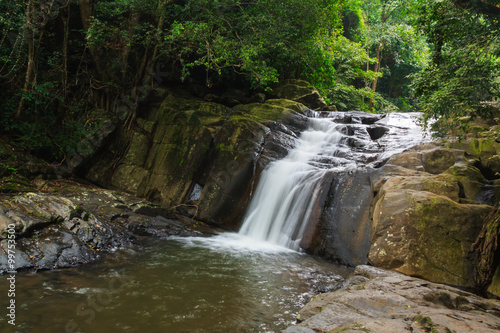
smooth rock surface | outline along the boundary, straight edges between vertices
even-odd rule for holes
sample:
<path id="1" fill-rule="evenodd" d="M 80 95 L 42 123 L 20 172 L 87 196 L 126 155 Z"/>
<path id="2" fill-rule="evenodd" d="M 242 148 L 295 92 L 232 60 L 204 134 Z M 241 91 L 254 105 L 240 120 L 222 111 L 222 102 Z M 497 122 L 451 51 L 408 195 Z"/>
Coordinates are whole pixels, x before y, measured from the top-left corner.
<path id="1" fill-rule="evenodd" d="M 451 287 L 368 266 L 357 266 L 352 276 L 345 281 L 342 288 L 336 292 L 317 295 L 300 311 L 297 317 L 300 324 L 288 328 L 284 332 L 288 333 L 309 332 L 388 332 L 392 333 L 411 332 L 448 332 L 465 333 L 472 332 L 491 333 L 500 331 L 500 301 L 484 299 L 473 294 Z"/>

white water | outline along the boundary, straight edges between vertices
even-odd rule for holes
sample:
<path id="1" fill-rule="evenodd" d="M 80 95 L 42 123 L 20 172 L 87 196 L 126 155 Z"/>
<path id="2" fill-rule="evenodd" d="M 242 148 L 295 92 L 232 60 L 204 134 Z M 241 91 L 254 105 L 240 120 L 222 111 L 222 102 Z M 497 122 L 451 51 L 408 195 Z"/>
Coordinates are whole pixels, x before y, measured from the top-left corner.
<path id="1" fill-rule="evenodd" d="M 360 123 L 349 124 L 356 134 L 352 136 L 341 134 L 347 125 L 334 123 L 334 118 L 310 118 L 309 128 L 300 135 L 293 150 L 284 159 L 271 163 L 263 172 L 239 233 L 261 242 L 264 241 L 296 250 L 301 250 L 299 245 L 320 189 L 321 180 L 327 172 L 345 171 L 358 167 L 371 156 L 371 161 L 385 159 L 394 154 L 402 151 L 423 141 L 422 130 L 415 124 L 416 114 L 390 114 L 379 123 L 391 130 L 377 142 L 372 141 L 366 131 L 367 126 Z M 357 149 L 344 144 L 348 138 L 355 139 L 363 149 Z M 332 113 L 335 118 L 343 113 Z"/>

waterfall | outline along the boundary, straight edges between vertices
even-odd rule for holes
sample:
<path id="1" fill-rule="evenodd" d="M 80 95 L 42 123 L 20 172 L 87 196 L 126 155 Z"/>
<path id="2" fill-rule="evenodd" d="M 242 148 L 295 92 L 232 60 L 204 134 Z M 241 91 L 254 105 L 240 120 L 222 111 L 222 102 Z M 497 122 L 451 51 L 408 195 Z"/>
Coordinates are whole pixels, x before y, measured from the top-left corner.
<path id="1" fill-rule="evenodd" d="M 284 159 L 272 162 L 262 173 L 256 190 L 245 216 L 244 221 L 239 233 L 260 241 L 265 241 L 293 249 L 298 250 L 302 235 L 307 225 L 320 190 L 321 181 L 327 172 L 343 172 L 361 166 L 373 165 L 382 158 L 386 159 L 391 155 L 421 142 L 423 138 L 421 130 L 415 125 L 416 114 L 392 114 L 386 117 L 366 114 L 359 112 L 349 113 L 339 112 L 329 114 L 328 118 L 320 118 L 318 113 L 313 113 L 313 117 L 309 118 L 309 127 L 296 139 L 295 146 Z M 369 136 L 370 128 L 377 128 L 373 124 L 378 121 L 384 126 L 378 126 L 389 133 L 383 137 L 374 139 Z"/>
<path id="2" fill-rule="evenodd" d="M 320 156 L 334 158 L 335 153 L 340 149 L 339 143 L 343 135 L 337 130 L 337 126 L 329 118 L 311 118 L 309 128 L 301 134 L 296 143 L 296 147 L 283 159 L 272 163 L 264 170 L 239 233 L 260 240 L 266 241 L 294 249 L 298 249 L 298 244 L 307 221 L 319 189 L 319 182 L 328 170 L 320 167 L 321 162 L 314 163 Z M 346 159 L 345 164 L 350 164 Z"/>

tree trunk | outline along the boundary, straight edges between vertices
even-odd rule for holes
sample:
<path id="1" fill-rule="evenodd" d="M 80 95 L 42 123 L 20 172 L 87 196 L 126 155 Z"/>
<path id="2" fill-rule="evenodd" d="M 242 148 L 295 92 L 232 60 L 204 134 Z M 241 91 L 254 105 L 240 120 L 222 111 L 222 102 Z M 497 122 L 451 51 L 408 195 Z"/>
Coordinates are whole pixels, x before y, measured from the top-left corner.
<path id="1" fill-rule="evenodd" d="M 121 60 L 120 58 L 122 69 L 122 78 L 125 79 L 127 68 L 128 58 L 131 48 L 131 44 L 130 40 L 132 39 L 134 34 L 136 30 L 136 26 L 139 21 L 140 17 L 140 13 L 131 13 L 129 19 L 129 25 L 127 33 L 128 37 L 128 41 L 126 40 L 123 41 L 123 49 L 121 55 Z"/>
<path id="2" fill-rule="evenodd" d="M 83 27 L 85 32 L 87 32 L 91 26 L 91 21 L 93 9 L 93 0 L 79 0 L 80 9 L 80 13 Z M 89 49 L 98 73 L 99 77 L 102 81 L 107 81 L 108 79 L 107 71 L 105 69 L 94 47 L 90 45 Z"/>
<path id="3" fill-rule="evenodd" d="M 376 56 L 377 62 L 376 62 L 374 71 L 375 73 L 379 73 L 381 64 L 382 51 L 385 45 L 382 41 L 381 43 L 379 43 L 377 47 Z M 373 94 L 370 99 L 369 104 L 369 110 L 371 111 L 373 110 L 374 94 L 375 94 L 377 85 L 378 79 L 376 76 L 372 82 L 372 86 L 371 89 L 373 93 Z"/>
<path id="4" fill-rule="evenodd" d="M 15 114 L 15 118 L 19 118 L 21 116 L 24 105 L 24 100 L 25 94 L 27 94 L 29 90 L 32 78 L 33 71 L 35 62 L 35 52 L 34 37 L 33 24 L 34 4 L 35 0 L 29 0 L 26 11 L 26 31 L 25 31 L 28 44 L 28 60 L 25 78 L 24 87 L 23 85 L 22 95 L 20 100 Z"/>
<path id="5" fill-rule="evenodd" d="M 376 62 L 374 71 L 375 73 L 379 73 L 381 64 L 382 54 L 383 49 L 385 45 L 383 41 L 380 41 L 377 46 L 376 56 L 377 62 Z M 382 8 L 381 21 L 382 24 L 387 22 L 392 13 L 387 11 L 387 4 L 388 0 L 384 0 Z M 373 111 L 374 100 L 377 84 L 378 79 L 376 76 L 372 82 L 372 86 L 371 89 L 373 94 L 370 98 L 369 105 L 369 111 Z"/>
<path id="6" fill-rule="evenodd" d="M 64 34 L 63 47 L 63 64 L 62 79 L 61 77 L 62 83 L 63 95 L 66 99 L 67 94 L 68 84 L 68 54 L 69 32 L 70 9 L 69 0 L 66 6 L 67 6 L 66 17 L 63 17 Z"/>

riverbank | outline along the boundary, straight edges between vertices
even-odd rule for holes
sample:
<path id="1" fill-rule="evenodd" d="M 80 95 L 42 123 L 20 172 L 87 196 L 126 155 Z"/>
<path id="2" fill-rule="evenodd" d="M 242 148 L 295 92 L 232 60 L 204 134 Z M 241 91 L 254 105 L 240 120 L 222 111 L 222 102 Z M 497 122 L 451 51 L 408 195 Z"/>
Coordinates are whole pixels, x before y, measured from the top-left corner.
<path id="1" fill-rule="evenodd" d="M 165 238 L 172 235 L 185 236 L 201 236 L 214 234 L 218 230 L 198 221 L 174 214 L 158 205 L 119 191 L 103 189 L 90 184 L 69 179 L 57 180 L 43 180 L 37 179 L 24 188 L 26 192 L 4 193 L 0 195 L 0 273 L 10 270 L 43 270 L 68 267 L 91 262 L 119 249 L 129 247 L 146 237 Z M 15 232 L 16 243 L 14 248 L 15 258 L 13 267 L 9 264 L 8 233 L 12 228 Z"/>

